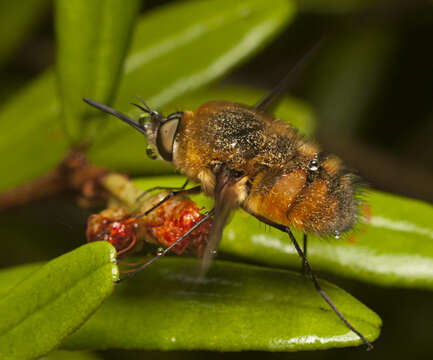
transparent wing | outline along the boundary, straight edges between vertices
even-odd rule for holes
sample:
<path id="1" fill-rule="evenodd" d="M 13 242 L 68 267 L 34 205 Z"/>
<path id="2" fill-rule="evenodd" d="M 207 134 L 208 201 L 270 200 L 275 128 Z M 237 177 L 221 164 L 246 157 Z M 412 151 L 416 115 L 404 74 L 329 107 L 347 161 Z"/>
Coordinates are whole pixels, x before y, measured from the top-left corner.
<path id="1" fill-rule="evenodd" d="M 200 274 L 202 278 L 206 273 L 211 263 L 217 252 L 218 245 L 221 240 L 224 228 L 228 221 L 233 210 L 235 210 L 238 206 L 236 202 L 237 195 L 236 192 L 236 188 L 237 180 L 229 177 L 224 173 L 217 177 L 217 181 L 215 189 L 215 199 L 214 216 L 210 232 L 208 238 L 208 242 L 203 255 Z"/>

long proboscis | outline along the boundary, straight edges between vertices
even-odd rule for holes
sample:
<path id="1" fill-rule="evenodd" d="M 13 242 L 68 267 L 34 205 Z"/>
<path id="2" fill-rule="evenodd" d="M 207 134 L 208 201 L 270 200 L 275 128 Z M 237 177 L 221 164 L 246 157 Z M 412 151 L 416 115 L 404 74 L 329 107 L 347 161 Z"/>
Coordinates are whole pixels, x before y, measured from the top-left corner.
<path id="1" fill-rule="evenodd" d="M 83 98 L 83 101 L 96 108 L 111 115 L 115 116 L 131 126 L 143 134 L 146 135 L 146 131 L 142 126 L 126 115 L 119 112 L 114 109 L 103 104 L 87 98 Z"/>

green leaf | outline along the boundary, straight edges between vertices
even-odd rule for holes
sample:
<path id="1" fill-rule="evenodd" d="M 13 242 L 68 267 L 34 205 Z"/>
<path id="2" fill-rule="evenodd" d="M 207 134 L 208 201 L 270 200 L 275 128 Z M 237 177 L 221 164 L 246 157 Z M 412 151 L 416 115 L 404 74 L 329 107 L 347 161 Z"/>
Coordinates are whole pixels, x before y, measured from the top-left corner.
<path id="1" fill-rule="evenodd" d="M 0 138 L 0 153 L 4 155 L 0 164 L 0 173 L 4 175 L 0 177 L 0 192 L 36 178 L 54 168 L 64 157 L 69 145 L 60 123 L 57 119 L 59 112 L 59 105 L 55 96 L 55 86 L 52 71 L 47 71 L 25 89 L 13 97 L 5 106 L 0 109 L 0 133 L 4 134 Z"/>
<path id="2" fill-rule="evenodd" d="M 39 264 L 27 265 L 13 269 L 7 269 L 0 272 L 1 285 L 0 294 L 0 358 L 26 359 L 38 357 L 57 347 L 63 340 L 67 336 L 78 328 L 100 305 L 106 297 L 110 295 L 114 287 L 113 281 L 118 278 L 118 270 L 115 264 L 115 250 L 108 242 L 98 242 L 83 246 L 71 252 L 57 258 L 44 265 Z"/>
<path id="3" fill-rule="evenodd" d="M 28 0 L 26 1 L 0 1 L 0 67 L 7 61 L 33 28 L 39 21 L 43 13 L 47 10 L 51 0 Z"/>
<path id="4" fill-rule="evenodd" d="M 109 348 L 175 350 L 190 350 L 194 349 L 226 351 L 252 350 L 283 351 L 310 350 L 352 346 L 362 344 L 358 337 L 347 328 L 324 301 L 307 278 L 287 271 L 274 270 L 225 262 L 215 262 L 204 280 L 198 281 L 199 260 L 189 259 L 167 258 L 159 261 L 132 279 L 120 284 L 113 295 L 80 330 L 67 339 L 64 345 L 70 349 L 105 349 Z M 371 341 L 377 338 L 380 332 L 381 320 L 374 312 L 334 285 L 321 280 L 321 285 L 349 321 Z"/>
<path id="5" fill-rule="evenodd" d="M 189 1 L 175 4 L 158 9 L 145 15 L 136 28 L 130 53 L 125 64 L 125 74 L 120 87 L 115 107 L 136 119 L 140 112 L 130 104 L 138 94 L 153 108 L 160 107 L 184 93 L 200 87 L 220 77 L 236 65 L 259 50 L 294 17 L 294 5 L 292 1 L 282 0 L 273 1 L 271 7 L 267 0 L 242 0 L 234 2 L 230 0 L 210 0 L 206 1 Z M 143 160 L 146 156 L 143 138 L 137 135 L 135 131 L 116 119 L 110 119 L 106 124 L 105 134 L 99 134 L 88 154 L 93 162 L 132 174 L 169 172 L 169 167 L 154 162 Z"/>
<path id="6" fill-rule="evenodd" d="M 366 189 L 365 196 L 366 221 L 358 226 L 351 232 L 338 239 L 309 237 L 308 250 L 308 258 L 314 269 L 383 286 L 394 286 L 416 288 L 433 289 L 433 225 L 431 220 L 433 216 L 433 206 L 419 201 Z M 232 256 L 273 266 L 301 268 L 301 262 L 287 235 L 274 229 L 271 230 L 252 216 L 240 210 L 235 213 L 230 223 L 225 229 L 223 239 L 220 245 L 220 250 Z M 178 176 L 143 178 L 134 182 L 143 190 L 156 186 L 181 186 L 186 178 Z M 192 198 L 207 209 L 212 208 L 212 199 L 202 196 Z M 298 242 L 302 241 L 302 234 L 295 232 Z"/>
<path id="7" fill-rule="evenodd" d="M 43 265 L 43 263 L 33 263 L 14 267 L 5 268 L 1 269 L 0 274 L 0 280 L 1 284 L 0 289 L 0 298 L 4 297 L 24 279 L 32 275 L 36 271 L 40 269 Z"/>
<path id="8" fill-rule="evenodd" d="M 56 68 L 65 125 L 67 133 L 75 143 L 80 143 L 94 135 L 95 127 L 95 116 L 91 117 L 89 106 L 82 102 L 82 97 L 88 97 L 104 103 L 111 103 L 120 78 L 123 62 L 135 22 L 135 18 L 139 9 L 140 1 L 136 0 L 121 1 L 113 0 L 97 0 L 92 1 L 80 0 L 56 0 L 55 5 L 55 17 L 57 40 L 57 51 Z"/>

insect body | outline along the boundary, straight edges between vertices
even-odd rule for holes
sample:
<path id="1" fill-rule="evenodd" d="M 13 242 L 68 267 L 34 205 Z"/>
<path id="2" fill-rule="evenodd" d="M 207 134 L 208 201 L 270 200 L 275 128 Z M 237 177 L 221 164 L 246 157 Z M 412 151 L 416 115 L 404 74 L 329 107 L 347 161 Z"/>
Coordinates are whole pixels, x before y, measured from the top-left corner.
<path id="1" fill-rule="evenodd" d="M 314 233 L 324 235 L 344 232 L 352 227 L 357 217 L 358 209 L 352 175 L 343 170 L 338 159 L 320 152 L 316 145 L 303 139 L 293 127 L 254 108 L 239 104 L 222 101 L 213 101 L 200 106 L 196 111 L 185 111 L 179 121 L 177 131 L 173 139 L 172 160 L 174 166 L 193 180 L 200 183 L 204 192 L 211 196 L 217 196 L 216 187 L 222 185 L 229 188 L 234 197 L 230 200 L 234 206 L 240 206 L 247 212 L 279 224 L 296 228 L 306 233 Z M 221 171 L 225 173 L 226 184 L 220 184 Z"/>

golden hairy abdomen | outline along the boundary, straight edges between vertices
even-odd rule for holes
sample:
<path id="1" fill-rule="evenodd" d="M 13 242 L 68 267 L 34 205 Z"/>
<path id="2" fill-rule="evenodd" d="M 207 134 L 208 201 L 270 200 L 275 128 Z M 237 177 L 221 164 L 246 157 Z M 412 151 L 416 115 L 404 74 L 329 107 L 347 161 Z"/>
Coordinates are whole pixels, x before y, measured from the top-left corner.
<path id="1" fill-rule="evenodd" d="M 298 169 L 286 174 L 282 175 L 272 186 L 268 191 L 263 191 L 262 177 L 258 176 L 252 185 L 249 195 L 243 204 L 243 208 L 249 212 L 263 217 L 276 223 L 297 229 L 307 233 L 315 233 L 322 235 L 344 230 L 338 226 L 338 221 L 340 216 L 339 209 L 339 198 L 330 192 L 328 184 L 324 180 L 319 178 L 309 183 L 307 179 L 308 175 L 306 171 Z"/>
<path id="2" fill-rule="evenodd" d="M 306 173 L 300 170 L 296 170 L 284 175 L 269 189 L 266 188 L 264 183 L 266 182 L 265 176 L 265 172 L 263 172 L 257 176 L 252 184 L 249 196 L 248 197 L 244 204 L 245 208 L 256 214 L 261 215 L 277 223 L 285 225 L 289 225 L 287 220 L 287 211 L 289 207 L 294 201 L 299 193 L 305 185 Z"/>

